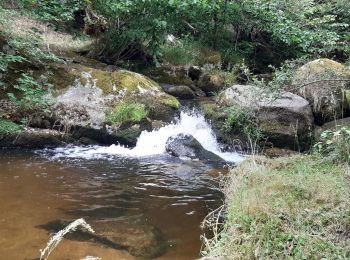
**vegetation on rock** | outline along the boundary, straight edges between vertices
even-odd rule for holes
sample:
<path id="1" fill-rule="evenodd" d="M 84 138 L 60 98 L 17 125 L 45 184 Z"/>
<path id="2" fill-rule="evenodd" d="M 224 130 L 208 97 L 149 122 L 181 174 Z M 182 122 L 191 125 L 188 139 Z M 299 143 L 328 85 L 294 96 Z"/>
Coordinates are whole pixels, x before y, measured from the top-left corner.
<path id="1" fill-rule="evenodd" d="M 22 130 L 22 127 L 19 125 L 15 123 L 8 120 L 0 119 L 0 138 L 10 135 L 12 135 L 18 133 Z"/>
<path id="2" fill-rule="evenodd" d="M 113 110 L 107 112 L 105 122 L 114 125 L 119 125 L 129 123 L 137 123 L 146 118 L 148 114 L 148 112 L 143 104 L 133 103 L 135 104 L 132 103 L 128 104 L 120 104 L 116 106 Z"/>

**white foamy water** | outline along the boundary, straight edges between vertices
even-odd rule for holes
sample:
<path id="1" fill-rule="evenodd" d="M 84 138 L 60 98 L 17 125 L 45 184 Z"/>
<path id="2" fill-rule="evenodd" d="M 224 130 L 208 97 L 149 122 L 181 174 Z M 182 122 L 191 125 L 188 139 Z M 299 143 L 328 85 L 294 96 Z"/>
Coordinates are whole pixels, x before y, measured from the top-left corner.
<path id="1" fill-rule="evenodd" d="M 243 160 L 243 156 L 237 153 L 222 152 L 218 143 L 215 135 L 209 123 L 205 120 L 204 116 L 198 113 L 181 112 L 180 117 L 173 123 L 167 125 L 157 130 L 151 132 L 143 131 L 138 139 L 136 146 L 133 148 L 129 148 L 119 145 L 112 145 L 108 147 L 98 146 L 83 147 L 57 148 L 54 150 L 57 157 L 86 158 L 102 158 L 106 155 L 117 155 L 127 157 L 144 157 L 165 154 L 166 152 L 166 143 L 169 137 L 177 135 L 181 133 L 185 134 L 189 134 L 199 141 L 202 146 L 207 150 L 212 152 L 229 162 L 239 162 Z"/>

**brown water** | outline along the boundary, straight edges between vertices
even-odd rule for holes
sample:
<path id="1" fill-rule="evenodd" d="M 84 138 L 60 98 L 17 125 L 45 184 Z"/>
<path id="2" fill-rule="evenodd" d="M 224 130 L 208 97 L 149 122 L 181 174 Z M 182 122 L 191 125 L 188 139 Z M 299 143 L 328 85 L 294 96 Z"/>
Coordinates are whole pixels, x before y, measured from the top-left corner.
<path id="1" fill-rule="evenodd" d="M 221 195 L 216 189 L 216 184 L 212 174 L 206 174 L 212 167 L 191 161 L 182 161 L 165 156 L 154 158 L 135 159 L 115 158 L 87 160 L 83 159 L 52 158 L 50 152 L 37 153 L 11 150 L 0 152 L 0 259 L 36 259 L 40 256 L 39 249 L 44 249 L 49 237 L 49 232 L 41 226 L 56 220 L 72 220 L 84 217 L 88 223 L 96 219 L 136 219 L 144 224 L 157 227 L 162 233 L 167 245 L 165 253 L 156 259 L 198 259 L 201 245 L 200 238 L 201 233 L 200 224 L 206 214 L 221 203 Z M 80 241 L 64 239 L 55 250 L 49 259 L 80 259 L 86 256 L 97 256 L 103 259 L 136 259 L 126 251 L 117 250 L 93 241 Z"/>

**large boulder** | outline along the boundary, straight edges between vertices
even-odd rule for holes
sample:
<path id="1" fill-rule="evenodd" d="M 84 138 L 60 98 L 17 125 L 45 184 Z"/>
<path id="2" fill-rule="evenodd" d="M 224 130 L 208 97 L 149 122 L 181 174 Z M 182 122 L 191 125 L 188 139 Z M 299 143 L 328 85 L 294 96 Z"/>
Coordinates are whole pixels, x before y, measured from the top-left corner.
<path id="1" fill-rule="evenodd" d="M 138 221 L 132 220 L 104 219 L 105 220 L 93 219 L 87 220 L 95 232 L 94 234 L 88 232 L 83 229 L 79 229 L 66 235 L 65 238 L 72 240 L 83 241 L 90 241 L 101 244 L 101 245 L 119 250 L 126 250 L 132 255 L 141 259 L 152 259 L 160 256 L 165 253 L 167 246 L 161 231 L 156 227 L 142 223 Z M 40 226 L 39 227 L 48 231 L 56 233 L 65 228 L 72 221 L 62 220 L 55 220 Z"/>
<path id="2" fill-rule="evenodd" d="M 107 143 L 116 141 L 127 145 L 131 145 L 135 144 L 137 136 L 143 130 L 149 130 L 152 120 L 171 121 L 180 104 L 176 98 L 165 93 L 162 89 L 159 84 L 143 75 L 129 71 L 123 70 L 115 70 L 112 68 L 100 66 L 89 67 L 78 63 L 73 63 L 55 67 L 53 76 L 51 76 L 50 81 L 54 86 L 54 90 L 48 98 L 51 103 L 51 108 L 56 124 L 63 125 L 66 131 L 75 130 L 77 136 L 81 137 L 83 132 L 93 139 L 97 138 L 99 142 Z M 132 126 L 133 124 L 137 124 L 142 127 L 136 131 L 132 131 L 132 136 L 129 131 L 120 132 Z M 146 117 L 150 119 L 146 121 Z M 123 135 L 127 135 L 124 139 Z"/>
<path id="3" fill-rule="evenodd" d="M 317 59 L 304 65 L 297 70 L 292 82 L 293 88 L 295 89 L 295 93 L 303 97 L 308 100 L 312 108 L 315 118 L 316 123 L 321 124 L 344 116 L 345 109 L 347 109 L 345 96 L 343 91 L 347 86 L 348 82 L 344 81 L 337 81 L 340 80 L 350 80 L 350 70 L 345 66 L 337 62 L 327 59 Z"/>
<path id="4" fill-rule="evenodd" d="M 303 149 L 308 147 L 310 143 L 310 137 L 312 133 L 314 118 L 308 101 L 297 95 L 287 92 L 280 92 L 277 96 L 265 93 L 258 87 L 249 85 L 234 85 L 221 93 L 219 97 L 221 106 L 228 107 L 232 106 L 249 110 L 253 112 L 258 121 L 259 126 L 264 133 L 273 144 L 277 147 L 288 147 L 294 149 Z"/>
<path id="5" fill-rule="evenodd" d="M 211 152 L 206 150 L 192 135 L 186 134 L 179 134 L 169 138 L 166 143 L 166 151 L 170 154 L 176 157 L 185 157 L 193 159 L 197 159 L 205 161 L 222 162 L 223 160 L 222 158 Z"/>

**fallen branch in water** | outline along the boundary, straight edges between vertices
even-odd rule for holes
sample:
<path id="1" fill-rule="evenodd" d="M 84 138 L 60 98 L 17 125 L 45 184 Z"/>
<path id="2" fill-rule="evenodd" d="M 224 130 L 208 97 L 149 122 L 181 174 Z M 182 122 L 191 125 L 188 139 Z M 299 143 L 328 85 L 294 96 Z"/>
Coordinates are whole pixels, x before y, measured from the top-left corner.
<path id="1" fill-rule="evenodd" d="M 80 218 L 71 223 L 63 229 L 55 234 L 55 235 L 51 237 L 46 246 L 44 250 L 40 249 L 40 260 L 47 260 L 49 256 L 61 241 L 68 232 L 74 231 L 80 226 L 89 232 L 93 233 L 95 232 L 91 227 L 89 224 L 87 224 L 83 218 Z"/>

